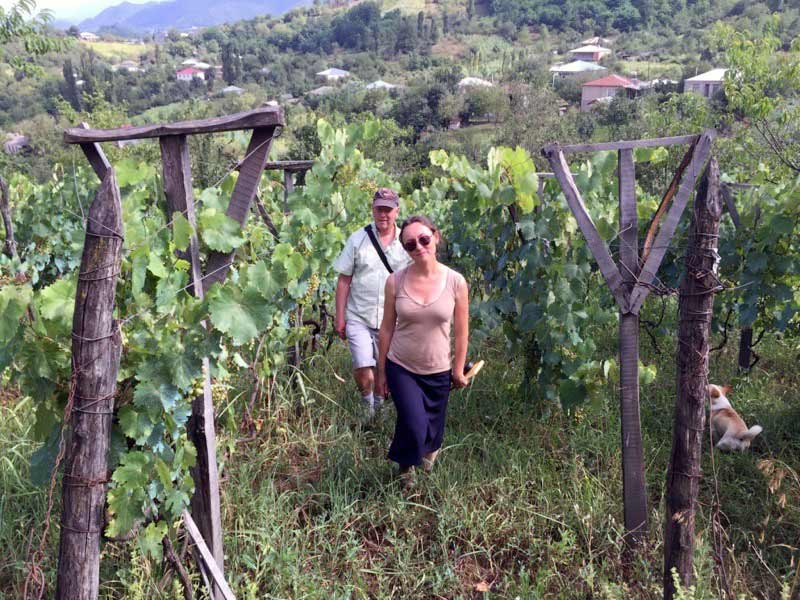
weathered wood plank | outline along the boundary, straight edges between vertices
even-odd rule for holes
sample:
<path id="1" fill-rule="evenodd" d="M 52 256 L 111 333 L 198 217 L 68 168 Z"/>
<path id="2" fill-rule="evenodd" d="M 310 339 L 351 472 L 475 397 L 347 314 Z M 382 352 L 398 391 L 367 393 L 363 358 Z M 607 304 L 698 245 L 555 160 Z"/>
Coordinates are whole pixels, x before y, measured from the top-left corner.
<path id="1" fill-rule="evenodd" d="M 725 205 L 725 207 L 730 215 L 736 229 L 741 229 L 741 220 L 733 198 L 730 185 L 722 184 L 721 188 L 721 192 Z"/>
<path id="2" fill-rule="evenodd" d="M 562 146 L 561 149 L 566 154 L 580 152 L 613 151 L 649 147 L 669 146 L 690 143 L 694 141 L 698 136 L 696 135 L 685 135 L 679 136 L 658 138 L 608 142 L 585 144 L 578 144 Z"/>
<path id="3" fill-rule="evenodd" d="M 65 457 L 59 560 L 55 598 L 83 600 L 97 599 L 99 592 L 100 539 L 105 520 L 104 514 L 108 473 L 107 455 L 109 449 L 117 375 L 121 349 L 121 339 L 113 316 L 117 275 L 119 271 L 123 228 L 120 194 L 113 169 L 108 169 L 88 213 L 84 246 L 78 279 L 73 322 L 72 347 L 73 380 L 70 391 L 74 407 L 64 427 L 70 428 Z"/>
<path id="4" fill-rule="evenodd" d="M 254 129 L 247 151 L 246 156 L 239 168 L 239 173 L 226 214 L 243 225 L 249 213 L 250 207 L 258 190 L 259 183 L 269 154 L 274 134 L 275 127 L 265 127 Z M 213 252 L 209 255 L 204 282 L 206 291 L 213 283 L 225 280 L 234 252 L 228 253 Z"/>
<path id="5" fill-rule="evenodd" d="M 211 552 L 220 571 L 224 570 L 223 534 L 222 530 L 218 468 L 216 457 L 216 436 L 214 424 L 214 414 L 208 358 L 203 358 L 203 394 L 193 400 L 191 416 L 187 425 L 187 433 L 197 450 L 197 461 L 191 472 L 196 486 L 191 502 L 192 510 L 204 539 L 208 540 Z M 168 220 L 172 221 L 176 213 L 183 213 L 196 232 L 196 217 L 194 203 L 190 160 L 187 137 L 180 135 L 160 137 L 162 157 L 164 188 L 167 204 Z M 187 251 L 181 254 L 190 263 L 192 283 L 189 291 L 201 299 L 204 295 L 204 290 L 197 235 L 192 233 Z"/>
<path id="6" fill-rule="evenodd" d="M 212 576 L 214 583 L 218 588 L 225 600 L 235 600 L 235 596 L 231 589 L 225 580 L 222 571 L 218 568 L 210 551 L 195 522 L 187 511 L 184 510 L 183 514 L 184 524 L 189 535 L 199 551 L 202 559 L 206 566 L 207 571 Z"/>
<path id="7" fill-rule="evenodd" d="M 707 382 L 710 326 L 713 314 L 714 293 L 717 288 L 718 249 L 718 237 L 722 206 L 719 185 L 719 169 L 716 159 L 712 158 L 701 184 L 694 207 L 690 243 L 686 253 L 684 277 L 681 282 L 679 300 L 679 332 L 677 350 L 677 399 L 674 417 L 672 450 L 667 476 L 667 483 L 664 546 L 664 598 L 670 600 L 676 592 L 671 572 L 674 567 L 685 590 L 692 584 L 695 531 L 695 516 L 701 476 L 702 443 L 707 433 L 705 426 L 705 403 L 708 396 Z"/>
<path id="8" fill-rule="evenodd" d="M 637 314 L 649 292 L 649 288 L 662 261 L 668 246 L 677 228 L 679 221 L 698 178 L 701 173 L 710 153 L 715 134 L 714 130 L 707 130 L 702 134 L 695 147 L 691 161 L 682 178 L 681 183 L 666 217 L 657 234 L 653 247 L 644 264 L 639 275 L 638 280 L 630 296 L 630 310 Z"/>
<path id="9" fill-rule="evenodd" d="M 621 443 L 622 452 L 624 520 L 626 532 L 625 542 L 630 546 L 636 546 L 647 537 L 647 498 L 640 418 L 639 395 L 639 318 L 636 314 L 620 311 L 619 333 L 620 379 Z M 635 168 L 632 148 L 619 151 L 618 169 L 620 230 L 620 269 L 625 293 L 629 294 L 636 280 L 639 268 L 638 257 L 638 221 L 635 192 Z"/>
<path id="10" fill-rule="evenodd" d="M 554 144 L 544 147 L 542 151 L 549 162 L 560 184 L 568 205 L 575 217 L 577 222 L 598 265 L 603 276 L 620 308 L 624 312 L 628 312 L 628 299 L 623 287 L 620 273 L 610 254 L 607 246 L 600 236 L 587 210 L 567 164 L 564 154 L 558 144 Z"/>
<path id="11" fill-rule="evenodd" d="M 187 137 L 184 135 L 163 137 L 159 139 L 161 151 L 164 193 L 166 197 L 168 223 L 172 221 L 177 213 L 182 213 L 195 230 L 190 237 L 188 249 L 184 252 L 178 252 L 179 256 L 190 263 L 191 283 L 190 292 L 203 299 L 202 272 L 199 255 L 199 244 L 196 232 L 196 218 L 193 194 L 190 158 Z"/>
<path id="12" fill-rule="evenodd" d="M 64 142 L 70 144 L 76 144 L 117 141 L 160 137 L 170 135 L 181 135 L 222 132 L 249 129 L 267 128 L 284 125 L 284 116 L 283 109 L 279 107 L 261 107 L 250 111 L 206 119 L 186 121 L 167 124 L 158 124 L 124 128 L 108 129 L 91 129 L 71 128 L 64 131 Z"/>
<path id="13" fill-rule="evenodd" d="M 105 178 L 106 173 L 111 167 L 110 163 L 101 147 L 96 143 L 83 143 L 80 146 L 86 157 L 101 181 Z M 83 122 L 79 125 L 79 129 L 86 130 L 91 129 L 87 123 Z"/>
<path id="14" fill-rule="evenodd" d="M 294 185 L 293 172 L 286 170 L 283 172 L 284 178 L 284 213 L 288 215 L 288 197 L 294 189 Z"/>
<path id="15" fill-rule="evenodd" d="M 689 166 L 696 147 L 696 140 L 690 146 L 684 155 L 666 191 L 663 195 L 658 207 L 652 218 L 647 230 L 644 241 L 640 261 L 642 263 L 646 262 L 659 229 L 663 217 L 667 212 L 675 195 L 677 192 L 685 171 Z"/>
<path id="16" fill-rule="evenodd" d="M 310 170 L 314 164 L 314 160 L 288 160 L 284 161 L 270 161 L 266 163 L 265 170 L 279 170 L 296 172 L 300 172 Z"/>
<path id="17" fill-rule="evenodd" d="M 3 177 L 0 175 L 0 215 L 3 221 L 5 233 L 5 237 L 3 247 L 3 253 L 12 258 L 17 256 L 17 246 L 14 233 L 13 222 L 11 214 L 10 199 L 8 186 Z"/>

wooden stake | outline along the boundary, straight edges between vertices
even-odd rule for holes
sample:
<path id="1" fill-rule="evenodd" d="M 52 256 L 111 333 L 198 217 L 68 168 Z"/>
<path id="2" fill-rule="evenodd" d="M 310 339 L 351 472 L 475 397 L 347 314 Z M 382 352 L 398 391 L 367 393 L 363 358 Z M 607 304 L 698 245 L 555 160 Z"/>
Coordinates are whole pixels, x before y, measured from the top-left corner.
<path id="1" fill-rule="evenodd" d="M 680 317 L 677 353 L 678 378 L 672 450 L 667 477 L 664 560 L 664 599 L 671 599 L 675 592 L 671 571 L 675 568 L 682 586 L 687 587 L 692 583 L 695 530 L 695 512 L 701 475 L 702 442 L 707 433 L 705 426 L 705 403 L 708 396 L 707 387 L 709 340 L 709 333 L 713 310 L 714 295 L 719 283 L 716 275 L 719 261 L 717 250 L 722 203 L 720 196 L 719 169 L 716 159 L 712 157 L 695 202 L 692 227 L 692 235 L 685 259 L 686 271 L 680 288 L 679 309 Z"/>
<path id="2" fill-rule="evenodd" d="M 622 452 L 624 518 L 628 546 L 634 546 L 647 538 L 647 500 L 640 419 L 639 398 L 639 315 L 621 310 L 619 325 L 620 381 L 621 444 Z M 619 153 L 618 167 L 620 230 L 619 270 L 621 274 L 626 296 L 632 289 L 639 274 L 638 253 L 638 222 L 635 193 L 635 169 L 632 149 L 621 149 Z"/>
<path id="3" fill-rule="evenodd" d="M 117 373 L 120 359 L 121 342 L 114 316 L 116 280 L 119 271 L 123 228 L 120 195 L 113 169 L 108 168 L 88 213 L 86 235 L 78 280 L 73 321 L 72 358 L 74 379 L 70 394 L 73 407 L 69 422 L 71 433 L 66 449 L 63 485 L 63 506 L 56 593 L 56 598 L 81 600 L 97 599 L 99 592 L 99 568 L 100 538 L 105 521 L 104 514 L 108 473 L 107 457 L 109 448 Z"/>
<path id="4" fill-rule="evenodd" d="M 197 462 L 191 471 L 196 487 L 191 502 L 192 510 L 204 539 L 208 540 L 210 551 L 221 573 L 224 568 L 224 559 L 218 467 L 216 457 L 216 438 L 209 361 L 207 357 L 202 359 L 203 394 L 193 400 L 191 417 L 187 425 L 187 433 L 197 449 Z M 196 232 L 196 218 L 193 195 L 190 159 L 186 135 L 160 137 L 162 156 L 164 187 L 167 202 L 168 220 L 172 221 L 176 213 L 183 213 Z M 193 233 L 190 238 L 188 250 L 183 256 L 190 262 L 192 282 L 191 292 L 202 299 L 204 295 L 204 283 L 202 279 L 197 235 Z M 215 592 L 213 597 L 219 597 L 219 593 Z"/>

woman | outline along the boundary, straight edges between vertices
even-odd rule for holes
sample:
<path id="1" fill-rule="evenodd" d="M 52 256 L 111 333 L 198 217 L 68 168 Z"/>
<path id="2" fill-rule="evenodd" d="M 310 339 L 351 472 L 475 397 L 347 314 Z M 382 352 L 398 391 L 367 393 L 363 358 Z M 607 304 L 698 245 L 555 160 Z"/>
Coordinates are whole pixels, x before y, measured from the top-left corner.
<path id="1" fill-rule="evenodd" d="M 400 241 L 414 262 L 407 267 L 390 275 L 386 282 L 384 315 L 379 332 L 379 354 L 375 388 L 385 394 L 388 388 L 397 409 L 397 422 L 388 457 L 399 464 L 401 476 L 406 486 L 413 484 L 413 468 L 421 464 L 430 472 L 442 443 L 450 387 L 461 388 L 468 384 L 464 371 L 468 341 L 468 288 L 463 276 L 437 261 L 436 251 L 441 239 L 439 231 L 426 216 L 413 216 L 405 219 L 400 231 Z M 451 322 L 455 333 L 454 357 L 451 364 L 450 345 Z"/>

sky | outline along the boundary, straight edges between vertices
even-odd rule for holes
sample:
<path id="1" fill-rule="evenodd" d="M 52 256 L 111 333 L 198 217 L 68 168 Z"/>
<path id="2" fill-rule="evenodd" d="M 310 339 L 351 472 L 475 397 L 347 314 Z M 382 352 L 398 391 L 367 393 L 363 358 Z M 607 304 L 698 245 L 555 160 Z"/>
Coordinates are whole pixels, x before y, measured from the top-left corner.
<path id="1" fill-rule="evenodd" d="M 60 19 L 82 19 L 94 16 L 107 7 L 122 3 L 123 0 L 36 0 L 37 9 L 48 9 L 52 10 L 55 18 Z M 7 8 L 14 3 L 14 0 L 0 0 L 0 6 Z M 139 4 L 149 0 L 126 0 L 129 2 Z"/>

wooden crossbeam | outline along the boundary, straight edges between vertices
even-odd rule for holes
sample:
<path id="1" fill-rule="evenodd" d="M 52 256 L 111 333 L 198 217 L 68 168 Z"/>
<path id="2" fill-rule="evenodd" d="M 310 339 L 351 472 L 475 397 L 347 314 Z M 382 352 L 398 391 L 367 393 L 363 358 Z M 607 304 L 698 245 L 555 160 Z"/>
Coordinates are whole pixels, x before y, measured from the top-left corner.
<path id="1" fill-rule="evenodd" d="M 71 128 L 64 131 L 64 141 L 68 144 L 78 144 L 100 142 L 107 142 L 160 137 L 174 135 L 186 135 L 204 133 L 211 133 L 282 126 L 284 122 L 283 108 L 278 107 L 262 107 L 249 111 L 207 119 L 186 121 L 167 124 L 146 125 L 142 126 L 111 129 L 93 129 Z"/>
<path id="2" fill-rule="evenodd" d="M 700 136 L 694 148 L 692 157 L 688 167 L 684 173 L 678 190 L 674 197 L 672 204 L 656 237 L 651 251 L 641 269 L 638 279 L 631 293 L 630 300 L 630 310 L 637 315 L 650 290 L 650 287 L 666 252 L 668 244 L 674 235 L 691 193 L 709 157 L 715 134 L 714 130 L 707 130 Z"/>
<path id="3" fill-rule="evenodd" d="M 590 249 L 611 292 L 622 312 L 628 312 L 628 298 L 622 284 L 622 277 L 605 243 L 600 236 L 587 210 L 567 164 L 562 148 L 557 144 L 550 144 L 543 149 L 543 153 L 547 158 L 555 175 L 561 186 L 568 204 L 574 215 Z"/>
<path id="4" fill-rule="evenodd" d="M 656 138 L 622 141 L 605 142 L 597 143 L 568 145 L 560 147 L 565 154 L 580 152 L 614 151 L 647 147 L 663 147 L 690 143 L 697 139 L 698 135 L 685 135 L 679 136 Z"/>
<path id="5" fill-rule="evenodd" d="M 279 170 L 295 172 L 302 172 L 310 170 L 314 164 L 314 160 L 288 160 L 284 161 L 270 161 L 266 163 L 265 170 Z"/>

